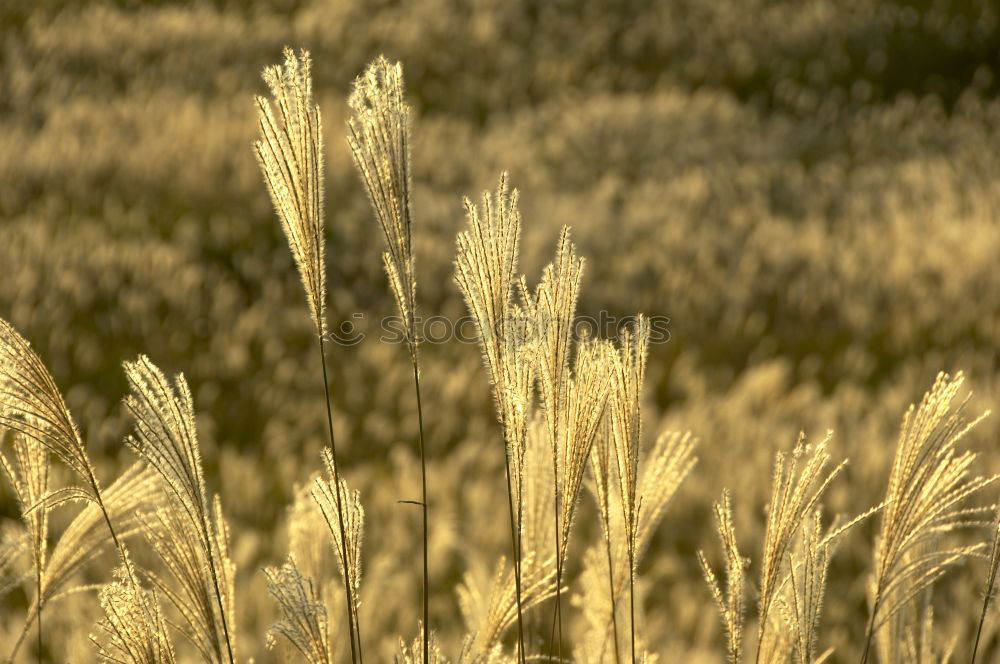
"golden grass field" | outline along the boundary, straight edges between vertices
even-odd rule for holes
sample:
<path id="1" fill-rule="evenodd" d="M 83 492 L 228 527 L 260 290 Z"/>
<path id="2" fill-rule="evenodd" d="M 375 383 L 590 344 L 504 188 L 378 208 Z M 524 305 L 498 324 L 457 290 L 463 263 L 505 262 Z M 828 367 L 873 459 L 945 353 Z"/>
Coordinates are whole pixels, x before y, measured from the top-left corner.
<path id="1" fill-rule="evenodd" d="M 991 0 L 380 1 L 322 0 L 227 1 L 11 0 L 0 7 L 0 454 L 0 662 L 414 663 L 831 662 L 1000 662 L 1000 617 L 990 599 L 999 561 L 1000 425 L 986 413 L 1000 403 L 1000 8 Z"/>

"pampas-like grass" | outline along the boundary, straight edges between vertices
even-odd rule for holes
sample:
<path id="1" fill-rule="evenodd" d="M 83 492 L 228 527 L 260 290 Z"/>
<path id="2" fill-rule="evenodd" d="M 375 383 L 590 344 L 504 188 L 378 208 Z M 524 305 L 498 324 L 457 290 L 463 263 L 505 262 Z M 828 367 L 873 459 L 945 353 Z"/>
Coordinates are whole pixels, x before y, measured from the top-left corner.
<path id="1" fill-rule="evenodd" d="M 609 563 L 609 579 L 615 638 L 615 653 L 617 662 L 617 617 L 615 609 L 617 590 L 611 543 L 609 484 L 612 471 L 608 455 L 614 458 L 623 536 L 628 561 L 627 576 L 629 585 L 630 641 L 631 660 L 636 660 L 635 577 L 639 558 L 666 505 L 695 462 L 693 455 L 694 442 L 690 433 L 665 433 L 659 438 L 646 466 L 640 468 L 640 453 L 642 436 L 641 393 L 644 381 L 650 331 L 649 319 L 639 313 L 633 326 L 623 329 L 620 349 L 611 355 L 610 369 L 612 377 L 608 425 L 612 444 L 601 444 L 593 468 Z M 649 517 L 644 519 L 643 504 Z"/>
<path id="2" fill-rule="evenodd" d="M 166 565 L 184 586 L 183 592 L 169 596 L 185 617 L 200 647 L 210 646 L 214 661 L 235 663 L 235 641 L 230 629 L 232 614 L 231 570 L 227 570 L 225 529 L 219 506 L 210 504 L 204 481 L 195 423 L 192 397 L 184 376 L 179 373 L 171 386 L 164 374 L 145 355 L 123 365 L 132 391 L 124 403 L 135 419 L 135 434 L 126 439 L 127 444 L 159 474 L 168 490 L 172 512 L 159 512 L 159 524 L 166 529 L 165 539 L 151 538 Z M 186 556 L 176 543 L 181 541 L 189 545 Z M 214 595 L 215 610 L 209 615 L 210 595 Z"/>
<path id="3" fill-rule="evenodd" d="M 387 249 L 383 254 L 383 263 L 400 316 L 403 320 L 411 363 L 418 420 L 418 447 L 421 469 L 422 559 L 422 605 L 423 663 L 428 664 L 431 626 L 429 611 L 430 597 L 428 547 L 429 534 L 426 457 L 418 349 L 420 341 L 416 328 L 416 285 L 412 239 L 412 224 L 409 138 L 410 126 L 410 109 L 405 100 L 402 66 L 380 56 L 357 78 L 348 102 L 354 114 L 348 122 L 348 141 L 355 163 L 364 183 L 377 219 L 384 235 Z"/>
<path id="4" fill-rule="evenodd" d="M 326 404 L 326 413 L 334 484 L 339 484 L 340 476 L 333 422 L 331 389 L 327 372 L 325 342 L 327 328 L 325 319 L 326 287 L 324 220 L 324 169 L 322 127 L 319 107 L 312 101 L 311 56 L 304 49 L 297 57 L 291 49 L 285 48 L 285 65 L 265 68 L 264 75 L 278 109 L 278 116 L 274 114 L 271 102 L 261 97 L 256 98 L 261 138 L 254 145 L 267 186 L 300 274 L 317 335 Z M 355 598 L 345 576 L 345 597 L 351 642 L 352 662 L 359 661 L 361 645 L 354 619 Z M 338 521 L 339 541 L 347 540 L 345 524 Z M 343 506 L 338 505 L 337 514 L 344 514 Z"/>
<path id="5" fill-rule="evenodd" d="M 365 515 L 359 492 L 350 490 L 344 480 L 335 480 L 332 452 L 323 450 L 323 461 L 327 471 L 327 478 L 318 477 L 314 480 L 312 495 L 323 516 L 332 538 L 340 573 L 350 591 L 349 596 L 352 602 L 348 608 L 349 618 L 357 632 L 356 637 L 360 643 L 360 627 L 358 621 L 360 605 L 360 590 L 362 567 L 362 544 Z M 345 526 L 343 531 L 336 525 L 341 523 Z"/>
<path id="6" fill-rule="evenodd" d="M 75 590 L 68 585 L 74 574 L 88 562 L 104 551 L 108 542 L 106 535 L 100 528 L 103 515 L 100 507 L 88 501 L 82 509 L 66 528 L 54 545 L 43 574 L 42 595 L 45 602 L 49 603 Z M 162 498 L 163 489 L 156 472 L 141 463 L 137 463 L 126 470 L 104 490 L 105 505 L 114 521 L 119 524 L 123 539 L 139 531 L 138 511 L 144 508 L 154 507 Z"/>
<path id="7" fill-rule="evenodd" d="M 522 580 L 524 463 L 528 424 L 531 414 L 536 353 L 536 345 L 525 328 L 525 315 L 511 300 L 517 276 L 518 251 L 522 217 L 517 207 L 518 191 L 509 189 L 507 174 L 502 173 L 494 196 L 484 191 L 481 210 L 468 199 L 464 199 L 468 228 L 458 234 L 455 267 L 455 279 L 475 323 L 485 364 L 493 390 L 494 401 L 505 446 L 505 471 L 507 486 L 518 638 L 518 659 L 523 662 L 524 646 Z"/>
<path id="8" fill-rule="evenodd" d="M 42 570 L 37 593 L 28 610 L 27 619 L 12 648 L 9 659 L 14 660 L 35 619 L 40 615 L 39 606 L 47 606 L 69 595 L 87 588 L 70 584 L 74 576 L 84 565 L 98 557 L 106 548 L 108 537 L 101 525 L 113 520 L 118 525 L 120 538 L 127 538 L 139 530 L 137 510 L 156 505 L 163 493 L 154 471 L 141 464 L 134 464 L 102 491 L 102 504 L 89 500 L 84 500 L 84 507 L 69 524 L 55 543 Z M 118 577 L 118 583 L 139 583 L 134 576 L 123 574 Z M 44 504 L 35 510 L 46 509 Z"/>
<path id="9" fill-rule="evenodd" d="M 404 319 L 411 352 L 415 352 L 417 343 L 414 324 L 416 285 L 412 247 L 412 214 L 410 206 L 411 187 L 409 142 L 410 122 L 410 109 L 405 100 L 402 67 L 399 63 L 390 63 L 383 55 L 374 60 L 356 80 L 348 103 L 354 114 L 348 121 L 348 143 L 384 236 L 387 250 L 383 254 L 383 262 L 400 316 Z"/>
<path id="10" fill-rule="evenodd" d="M 965 378 L 960 372 L 953 378 L 942 372 L 919 404 L 910 406 L 903 418 L 875 544 L 874 567 L 870 587 L 870 613 L 861 663 L 867 662 L 872 642 L 878 631 L 923 591 L 928 589 L 952 566 L 978 550 L 980 546 L 949 548 L 940 547 L 939 536 L 967 524 L 969 512 L 961 507 L 965 500 L 996 481 L 999 476 L 969 477 L 969 471 L 977 456 L 975 452 L 958 450 L 958 442 L 989 413 L 967 420 L 963 416 L 964 401 L 956 407 L 953 403 Z M 887 638 L 885 648 L 894 648 L 899 638 Z"/>
<path id="11" fill-rule="evenodd" d="M 497 563 L 492 580 L 487 589 L 482 589 L 471 574 L 467 574 L 457 590 L 460 608 L 471 639 L 467 652 L 480 657 L 502 645 L 501 639 L 506 631 L 516 624 L 518 617 L 518 606 L 512 570 L 508 568 L 506 558 L 502 556 Z M 521 610 L 527 611 L 553 597 L 555 593 L 555 567 L 552 559 L 535 563 L 536 552 L 529 552 L 524 557 L 522 569 L 526 571 L 521 584 Z"/>
<path id="12" fill-rule="evenodd" d="M 810 519 L 801 529 L 801 543 L 797 552 L 791 559 L 788 572 L 788 583 L 792 591 L 779 600 L 778 606 L 781 610 L 789 632 L 793 636 L 792 645 L 795 664 L 810 664 L 816 660 L 817 633 L 825 591 L 832 543 L 832 538 L 824 535 L 822 531 L 821 511 L 816 509 Z"/>
<path id="13" fill-rule="evenodd" d="M 13 444 L 13 461 L 0 452 L 0 464 L 8 478 L 20 506 L 22 520 L 28 532 L 36 585 L 35 592 L 35 602 L 38 625 L 37 630 L 38 659 L 41 663 L 43 638 L 43 621 L 42 574 L 46 565 L 49 510 L 47 505 L 41 504 L 48 492 L 50 464 L 48 451 L 39 443 L 22 435 L 16 435 Z"/>
<path id="14" fill-rule="evenodd" d="M 761 661 L 761 654 L 773 602 L 777 599 L 783 566 L 796 534 L 813 511 L 830 483 L 846 465 L 845 460 L 829 471 L 825 471 L 831 457 L 826 451 L 826 445 L 832 434 L 828 433 L 826 438 L 814 446 L 806 445 L 804 433 L 800 435 L 790 460 L 780 452 L 776 454 L 772 486 L 771 498 L 767 514 L 759 589 L 759 619 L 757 661 Z M 798 464 L 804 459 L 800 470 Z"/>
<path id="15" fill-rule="evenodd" d="M 582 592 L 574 601 L 582 608 L 589 626 L 588 639 L 580 649 L 587 651 L 577 659 L 583 662 L 603 662 L 609 639 L 616 663 L 621 661 L 618 622 L 618 599 L 628 582 L 630 586 L 634 580 L 629 570 L 636 570 L 671 500 L 697 461 L 694 452 L 697 442 L 690 432 L 664 431 L 646 453 L 637 478 L 637 501 L 641 506 L 633 543 L 634 565 L 629 558 L 629 546 L 624 534 L 621 494 L 617 491 L 619 479 L 614 470 L 614 454 L 610 423 L 607 417 L 601 432 L 595 439 L 590 458 L 592 480 L 588 486 L 594 494 L 601 530 L 601 545 L 589 548 L 584 558 L 584 572 L 581 579 Z M 637 645 L 642 639 L 637 635 Z"/>
<path id="16" fill-rule="evenodd" d="M 822 497 L 832 481 L 846 465 L 846 460 L 828 470 L 831 455 L 825 450 L 831 432 L 819 444 L 809 445 L 801 432 L 790 457 L 779 451 L 775 457 L 771 496 L 767 510 L 759 586 L 756 662 L 784 661 L 795 656 L 804 657 L 814 651 L 816 627 L 823 594 L 830 544 L 844 532 L 874 512 L 870 510 L 854 518 L 844 526 L 823 538 L 815 531 L 803 536 L 803 551 L 793 552 L 797 536 L 814 518 L 813 528 L 819 528 L 817 511 Z M 718 528 L 726 559 L 727 588 L 723 590 L 702 553 L 699 558 L 712 595 L 716 602 L 727 636 L 727 650 L 731 664 L 739 664 L 743 651 L 742 636 L 744 616 L 743 589 L 746 563 L 737 548 L 729 493 L 724 491 L 723 500 L 716 505 Z M 782 608 L 778 613 L 771 611 L 776 604 Z"/>
<path id="17" fill-rule="evenodd" d="M 99 659 L 108 664 L 175 664 L 177 660 L 174 649 L 168 637 L 167 622 L 160 609 L 155 592 L 142 589 L 138 584 L 136 571 L 127 555 L 122 566 L 115 570 L 115 580 L 101 589 L 99 599 L 106 617 L 98 623 L 98 634 L 90 636 L 96 646 Z"/>
<path id="18" fill-rule="evenodd" d="M 253 144 L 274 205 L 300 274 L 312 318 L 319 335 L 325 334 L 326 273 L 325 269 L 323 143 L 321 115 L 312 98 L 311 57 L 306 50 L 297 55 L 286 47 L 284 65 L 266 67 L 263 75 L 279 111 L 276 116 L 269 101 L 261 96 L 256 97 L 261 138 Z"/>
<path id="19" fill-rule="evenodd" d="M 426 636 L 421 624 L 418 636 L 409 645 L 401 637 L 398 641 L 398 651 L 393 660 L 394 664 L 420 664 L 425 661 L 431 664 L 449 664 L 449 660 L 444 655 L 434 635 Z M 425 642 L 427 646 L 426 655 L 421 656 L 422 649 Z M 459 664 L 464 664 L 466 660 L 462 659 Z"/>
<path id="20" fill-rule="evenodd" d="M 308 664 L 329 664 L 333 661 L 329 641 L 327 612 L 312 580 L 303 576 L 292 556 L 280 568 L 268 567 L 264 569 L 268 591 L 277 604 L 281 618 L 268 631 L 268 645 L 273 648 L 277 634 L 282 636 L 296 649 Z"/>
<path id="21" fill-rule="evenodd" d="M 71 487 L 63 491 L 58 500 L 82 499 L 96 504 L 123 563 L 129 557 L 112 520 L 111 509 L 89 457 L 83 440 L 61 393 L 46 366 L 30 346 L 29 342 L 6 320 L 0 319 L 0 425 L 18 433 L 51 452 L 70 467 L 86 483 L 86 488 Z M 31 607 L 36 612 L 45 602 L 45 574 L 36 570 L 38 607 Z M 24 637 L 23 631 L 13 648 L 15 654 Z M 134 577 L 128 576 L 126 580 L 134 583 Z M 33 620 L 29 614 L 28 624 Z"/>
<path id="22" fill-rule="evenodd" d="M 748 561 L 743 558 L 737 545 L 732 517 L 731 499 L 728 490 L 724 490 L 722 500 L 715 505 L 717 528 L 724 552 L 726 583 L 725 590 L 720 584 L 703 552 L 699 551 L 698 555 L 702 570 L 718 609 L 726 636 L 726 650 L 730 664 L 739 664 L 742 660 L 743 645 L 742 641 L 745 613 L 745 571 Z"/>
<path id="23" fill-rule="evenodd" d="M 569 227 L 564 227 L 561 232 L 553 262 L 544 269 L 541 282 L 534 294 L 524 293 L 525 312 L 538 342 L 538 380 L 552 458 L 552 484 L 556 571 L 556 598 L 551 642 L 560 659 L 563 638 L 561 594 L 563 568 L 568 550 L 568 541 L 583 475 L 593 442 L 603 417 L 611 386 L 611 350 L 608 342 L 595 340 L 580 345 L 574 368 L 570 364 L 572 329 L 584 263 L 570 239 Z"/>
<path id="24" fill-rule="evenodd" d="M 93 471 L 83 440 L 59 390 L 41 359 L 10 323 L 0 318 L 0 424 L 23 435 L 46 447 L 83 478 L 89 481 Z"/>
<path id="25" fill-rule="evenodd" d="M 504 446 L 511 548 L 484 581 L 466 574 L 456 593 L 467 631 L 458 664 L 492 664 L 561 659 L 564 645 L 581 664 L 656 662 L 654 635 L 644 634 L 643 587 L 637 571 L 670 502 L 695 462 L 693 435 L 668 431 L 653 441 L 644 431 L 642 400 L 651 323 L 640 315 L 620 343 L 572 337 L 583 264 L 564 228 L 554 258 L 533 292 L 517 271 L 521 226 L 517 195 L 504 176 L 479 206 L 466 201 L 467 225 L 458 236 L 455 278 L 477 326 Z M 127 443 L 143 460 L 103 488 L 66 402 L 41 359 L 11 325 L 0 320 L 0 462 L 20 506 L 21 525 L 0 524 L 0 594 L 20 584 L 8 606 L 30 603 L 11 660 L 38 620 L 39 651 L 62 655 L 51 626 L 57 601 L 96 588 L 104 616 L 95 629 L 96 659 L 108 662 L 170 664 L 178 660 L 171 640 L 178 632 L 191 644 L 183 651 L 212 664 L 236 662 L 234 566 L 221 502 L 205 486 L 191 394 L 182 376 L 172 382 L 144 356 L 125 365 L 132 393 L 125 401 L 137 424 Z M 833 648 L 822 650 L 821 622 L 833 549 L 859 521 L 882 510 L 875 546 L 863 662 L 874 644 L 878 660 L 921 664 L 946 661 L 956 648 L 935 623 L 931 590 L 948 568 L 988 550 L 985 544 L 955 547 L 952 530 L 981 526 L 989 509 L 964 504 L 997 477 L 971 477 L 976 455 L 956 445 L 977 420 L 967 423 L 956 400 L 962 378 L 941 375 L 922 402 L 905 415 L 883 504 L 849 520 L 824 525 L 820 502 L 842 466 L 833 464 L 824 442 L 777 455 L 764 525 L 757 587 L 746 593 L 748 566 L 738 547 L 728 491 L 715 509 L 724 556 L 724 579 L 717 577 L 702 554 L 700 562 L 722 619 L 728 658 L 743 661 L 746 602 L 758 603 L 756 660 L 815 664 L 832 659 Z M 264 71 L 272 99 L 257 98 L 261 134 L 254 150 L 302 282 L 322 361 L 330 444 L 321 459 L 326 472 L 298 491 L 289 517 L 288 559 L 262 572 L 278 615 L 268 637 L 283 653 L 311 664 L 331 664 L 348 649 L 331 633 L 346 621 L 353 662 L 363 664 L 360 624 L 364 508 L 338 470 L 324 341 L 327 336 L 322 125 L 312 92 L 310 55 L 286 50 L 284 64 Z M 347 139 L 387 246 L 382 258 L 398 313 L 404 320 L 416 394 L 423 498 L 423 605 L 416 640 L 400 640 L 393 660 L 402 664 L 445 664 L 448 660 L 434 638 L 455 628 L 430 629 L 427 482 L 419 370 L 409 148 L 411 109 L 406 105 L 401 66 L 380 57 L 355 81 Z M 993 524 L 987 583 L 972 660 L 976 657 L 1000 562 L 1000 526 Z M 391 582 L 379 577 L 393 561 L 380 553 L 365 580 L 368 599 L 393 602 Z M 578 502 L 589 465 L 599 530 L 582 528 Z M 102 560 L 113 541 L 119 557 L 111 579 L 83 580 L 86 566 Z M 49 532 L 49 514 L 58 505 L 83 501 L 83 505 L 62 534 Z M 582 615 L 563 639 L 563 597 L 576 570 L 574 604 Z M 78 486 L 49 487 L 49 462 L 54 458 L 68 465 Z M 523 613 L 554 599 L 552 625 L 523 624 Z M 334 621 L 327 605 L 340 573 L 347 610 Z M 626 583 L 629 588 L 630 638 L 619 632 Z M 469 504 L 481 509 L 492 497 L 477 487 Z M 570 557 L 582 536 L 590 534 L 582 560 Z M 678 629 L 691 630 L 693 619 L 680 610 Z M 133 559 L 131 536 L 146 538 Z"/>
<path id="26" fill-rule="evenodd" d="M 29 608 L 26 621 L 18 638 L 14 643 L 9 659 L 14 659 L 38 613 L 38 602 L 47 606 L 73 593 L 87 588 L 70 584 L 76 573 L 106 550 L 109 540 L 102 524 L 106 522 L 104 508 L 119 529 L 119 535 L 123 540 L 139 530 L 137 510 L 155 505 L 162 495 L 162 489 L 154 472 L 142 464 L 135 464 L 124 472 L 102 492 L 104 507 L 91 500 L 85 501 L 83 508 L 70 523 L 52 547 L 41 576 L 40 591 Z M 130 577 L 119 578 L 130 582 Z"/>
<path id="27" fill-rule="evenodd" d="M 786 556 L 788 560 L 787 569 L 779 590 L 780 594 L 775 603 L 781 612 L 787 633 L 791 660 L 795 664 L 811 664 L 824 661 L 834 653 L 833 648 L 829 648 L 820 654 L 816 654 L 818 630 L 826 587 L 827 574 L 833 550 L 844 534 L 861 522 L 879 511 L 882 506 L 878 505 L 845 523 L 833 526 L 824 532 L 822 524 L 821 510 L 818 506 L 799 528 L 800 536 L 798 546 Z"/>
<path id="28" fill-rule="evenodd" d="M 6 320 L 0 319 L 0 424 L 27 437 L 48 449 L 71 468 L 86 482 L 87 489 L 74 495 L 97 502 L 120 557 L 124 559 L 126 553 L 113 524 L 99 482 L 80 433 L 60 392 L 47 368 L 25 339 Z"/>
<path id="29" fill-rule="evenodd" d="M 226 654 L 221 618 L 210 568 L 196 525 L 174 504 L 169 504 L 142 518 L 143 533 L 173 581 L 152 572 L 146 573 L 158 594 L 166 599 L 182 617 L 183 625 L 179 627 L 186 639 L 196 647 L 204 661 L 209 664 L 223 660 Z M 211 533 L 217 541 L 213 547 L 216 559 L 210 563 L 220 572 L 221 588 L 228 618 L 234 615 L 234 608 L 231 604 L 232 588 L 231 580 L 227 581 L 226 569 L 230 566 L 224 541 L 225 526 L 219 519 L 221 513 L 217 512 Z"/>

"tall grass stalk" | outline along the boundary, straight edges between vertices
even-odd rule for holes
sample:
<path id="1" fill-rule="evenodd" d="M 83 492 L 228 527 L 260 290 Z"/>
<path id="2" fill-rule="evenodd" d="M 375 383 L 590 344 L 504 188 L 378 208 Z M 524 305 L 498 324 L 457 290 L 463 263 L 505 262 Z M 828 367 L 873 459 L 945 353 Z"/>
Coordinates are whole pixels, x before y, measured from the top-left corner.
<path id="1" fill-rule="evenodd" d="M 610 426 L 606 418 L 605 423 L 593 446 L 591 456 L 591 467 L 593 479 L 593 488 L 597 504 L 608 568 L 608 587 L 615 659 L 616 664 L 620 664 L 619 639 L 619 629 L 617 615 L 617 588 L 615 584 L 614 571 L 616 563 L 612 548 L 612 520 L 610 500 L 611 460 L 611 437 Z"/>
<path id="2" fill-rule="evenodd" d="M 319 351 L 321 362 L 325 397 L 328 432 L 330 443 L 331 474 L 335 485 L 339 487 L 341 482 L 337 459 L 335 436 L 333 424 L 332 399 L 326 364 L 326 354 L 323 334 L 319 334 Z M 356 600 L 349 580 L 348 573 L 343 574 L 348 627 L 352 657 L 352 662 L 363 662 L 363 657 L 360 639 L 360 629 L 357 623 Z M 347 557 L 346 547 L 347 535 L 344 520 L 344 512 L 343 503 L 340 491 L 335 491 L 338 517 L 336 526 L 340 533 L 340 555 L 344 561 Z"/>
<path id="3" fill-rule="evenodd" d="M 99 555 L 107 542 L 111 541 L 105 533 L 104 515 L 96 501 L 86 500 L 83 508 L 60 535 L 46 560 L 41 579 L 41 600 L 46 606 L 55 598 L 73 591 L 66 588 L 76 570 Z M 163 492 L 153 477 L 154 471 L 140 464 L 136 464 L 121 474 L 102 493 L 119 533 L 129 534 L 136 530 L 137 512 L 141 507 L 154 504 Z M 37 597 L 28 612 L 27 620 L 13 646 L 8 659 L 14 660 L 38 616 Z M 49 495 L 82 497 L 77 490 L 62 490 Z M 34 512 L 44 508 L 39 506 Z"/>
<path id="4" fill-rule="evenodd" d="M 641 501 L 639 494 L 639 462 L 642 433 L 641 392 L 644 381 L 650 330 L 649 319 L 640 314 L 636 320 L 634 328 L 624 330 L 621 347 L 614 357 L 613 369 L 614 385 L 610 420 L 616 460 L 629 569 L 630 652 L 632 663 L 636 661 L 635 598 L 635 560 L 639 528 Z"/>
<path id="5" fill-rule="evenodd" d="M 311 57 L 305 50 L 298 55 L 286 47 L 284 65 L 267 67 L 262 73 L 279 111 L 280 123 L 272 109 L 272 103 L 262 97 L 256 98 L 261 137 L 254 146 L 268 189 L 300 274 L 318 339 L 318 348 L 322 371 L 334 482 L 339 486 L 340 475 L 333 424 L 331 391 L 326 365 L 325 335 L 326 276 L 325 265 L 323 142 L 321 115 L 312 98 Z M 355 620 L 355 598 L 345 574 L 345 600 L 351 642 L 352 662 L 358 662 L 361 655 Z M 342 542 L 347 542 L 340 493 L 336 492 L 338 504 L 338 527 Z"/>
<path id="6" fill-rule="evenodd" d="M 70 467 L 87 485 L 90 491 L 78 490 L 73 495 L 97 504 L 122 563 L 127 559 L 127 553 L 113 524 L 106 501 L 83 440 L 61 393 L 47 368 L 25 338 L 6 320 L 0 319 L 0 424 L 20 434 L 54 454 Z M 42 598 L 39 594 L 37 612 L 40 626 Z M 21 642 L 20 638 L 13 648 L 12 659 Z M 136 578 L 129 576 L 129 582 L 137 587 Z M 48 508 L 44 505 L 38 509 L 44 510 Z"/>
<path id="7" fill-rule="evenodd" d="M 227 601 L 231 596 L 231 589 L 223 590 L 223 567 L 226 561 L 220 538 L 226 531 L 221 515 L 221 507 L 215 503 L 216 518 L 213 526 L 213 506 L 206 489 L 194 417 L 193 399 L 184 375 L 179 373 L 171 384 L 161 370 L 143 354 L 135 361 L 123 363 L 131 391 L 124 402 L 135 421 L 135 433 L 126 439 L 127 445 L 159 474 L 166 486 L 170 506 L 181 516 L 169 523 L 168 535 L 175 540 L 197 539 L 203 561 L 195 573 L 195 578 L 203 577 L 203 569 L 207 567 L 214 596 L 218 608 L 225 654 L 230 664 L 235 664 L 233 629 L 230 625 L 231 609 Z M 205 616 L 206 639 L 214 646 L 219 659 L 223 656 L 214 616 Z M 167 564 L 173 571 L 180 568 Z M 202 588 L 206 585 L 198 582 L 197 587 Z"/>
<path id="8" fill-rule="evenodd" d="M 967 398 L 956 407 L 952 405 L 965 379 L 960 372 L 954 378 L 941 372 L 920 403 L 911 405 L 903 418 L 881 517 L 880 528 L 875 542 L 874 571 L 870 584 L 870 611 L 860 664 L 867 664 L 876 632 L 923 591 L 928 589 L 953 566 L 979 550 L 979 545 L 945 549 L 938 544 L 938 533 L 956 529 L 965 523 L 968 513 L 961 505 L 966 499 L 996 481 L 999 476 L 969 477 L 969 471 L 977 456 L 975 452 L 958 450 L 957 443 L 989 413 L 966 421 L 963 411 Z"/>
<path id="9" fill-rule="evenodd" d="M 406 102 L 402 66 L 381 56 L 374 60 L 356 80 L 349 104 L 354 114 L 348 123 L 348 142 L 356 165 L 367 190 L 376 217 L 384 234 L 387 249 L 383 254 L 383 263 L 400 316 L 406 322 L 407 344 L 412 367 L 418 419 L 418 444 L 421 472 L 422 546 L 423 559 L 422 592 L 422 638 L 423 664 L 429 664 L 431 629 L 429 611 L 428 511 L 424 423 L 421 394 L 418 348 L 419 340 L 416 328 L 416 286 L 412 240 L 411 186 L 409 145 L 410 109 Z"/>
<path id="10" fill-rule="evenodd" d="M 977 628 L 975 640 L 970 660 L 970 664 L 975 664 L 977 654 L 989 607 L 992 601 L 998 570 L 1000 566 L 1000 507 L 998 507 L 994 525 L 990 556 L 990 562 L 988 578 L 984 592 L 983 604 Z"/>
<path id="11" fill-rule="evenodd" d="M 466 198 L 464 202 L 468 225 L 456 238 L 455 280 L 475 321 L 484 360 L 493 389 L 493 396 L 504 444 L 505 473 L 517 611 L 518 661 L 525 662 L 523 574 L 524 467 L 528 425 L 531 409 L 536 353 L 536 347 L 527 335 L 524 312 L 511 301 L 516 280 L 521 226 L 517 189 L 509 190 L 507 174 L 502 173 L 494 196 L 484 191 L 481 209 Z"/>

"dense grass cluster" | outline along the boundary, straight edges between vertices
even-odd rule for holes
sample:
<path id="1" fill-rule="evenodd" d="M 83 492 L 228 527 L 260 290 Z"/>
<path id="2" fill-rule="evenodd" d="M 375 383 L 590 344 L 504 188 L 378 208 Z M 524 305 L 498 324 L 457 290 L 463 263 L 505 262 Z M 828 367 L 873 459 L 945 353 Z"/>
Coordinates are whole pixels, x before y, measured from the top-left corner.
<path id="1" fill-rule="evenodd" d="M 587 662 L 722 660 L 920 662 L 997 658 L 997 623 L 982 594 L 997 570 L 995 418 L 980 418 L 998 399 L 1000 105 L 996 101 L 1000 16 L 988 0 L 620 3 L 428 2 L 399 5 L 338 0 L 149 4 L 44 0 L 1 8 L 0 147 L 0 295 L 4 482 L 0 500 L 0 656 L 19 661 L 278 661 L 520 661 L 540 656 Z M 671 317 L 669 343 L 649 343 L 648 318 L 589 338 L 551 324 L 601 312 Z M 420 343 L 420 319 L 437 315 L 474 319 L 479 343 Z M 327 343 L 347 320 L 369 335 L 354 347 Z M 379 318 L 397 314 L 402 344 L 379 343 Z M 286 42 L 311 51 L 275 64 Z"/>

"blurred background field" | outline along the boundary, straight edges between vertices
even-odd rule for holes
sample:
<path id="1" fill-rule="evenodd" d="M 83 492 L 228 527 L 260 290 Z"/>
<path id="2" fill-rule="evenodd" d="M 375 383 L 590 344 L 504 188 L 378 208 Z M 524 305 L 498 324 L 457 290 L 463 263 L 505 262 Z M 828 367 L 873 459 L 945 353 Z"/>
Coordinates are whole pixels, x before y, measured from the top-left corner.
<path id="1" fill-rule="evenodd" d="M 691 429 L 701 439 L 700 462 L 669 511 L 644 570 L 648 632 L 657 651 L 683 654 L 665 661 L 722 661 L 720 631 L 693 552 L 717 549 L 710 508 L 724 485 L 732 489 L 744 551 L 758 553 L 773 451 L 791 448 L 800 429 L 817 439 L 833 428 L 833 455 L 852 459 L 830 496 L 835 511 L 858 512 L 881 499 L 902 410 L 926 390 L 938 370 L 966 370 L 976 411 L 1000 401 L 1000 219 L 1000 6 L 991 0 L 702 0 L 640 1 L 422 0 L 277 0 L 273 2 L 166 2 L 9 0 L 0 7 L 0 313 L 27 335 L 51 368 L 107 478 L 132 460 L 120 441 L 130 427 L 119 401 L 127 389 L 119 363 L 143 351 L 167 371 L 184 371 L 195 395 L 209 484 L 220 491 L 232 525 L 241 589 L 241 650 L 265 662 L 263 631 L 273 618 L 258 569 L 284 558 L 284 510 L 319 465 L 325 415 L 311 327 L 298 278 L 250 148 L 257 131 L 252 97 L 264 92 L 259 70 L 280 60 L 282 45 L 309 48 L 326 132 L 330 323 L 352 319 L 372 334 L 379 318 L 394 312 L 378 256 L 383 243 L 343 140 L 346 99 L 353 77 L 379 52 L 402 62 L 416 119 L 412 136 L 419 313 L 457 318 L 465 310 L 451 278 L 455 234 L 464 224 L 461 197 L 492 188 L 502 168 L 522 193 L 524 270 L 533 282 L 552 251 L 560 225 L 570 224 L 587 262 L 579 312 L 669 316 L 671 340 L 652 349 L 646 395 L 649 435 L 664 427 Z M 413 550 L 419 513 L 396 500 L 417 498 L 416 416 L 405 346 L 381 344 L 371 336 L 331 355 L 338 432 L 349 474 L 370 512 L 365 544 L 369 635 L 390 649 L 397 635 L 414 636 L 421 588 Z M 451 650 L 462 630 L 452 587 L 467 570 L 486 575 L 505 544 L 502 451 L 478 349 L 455 342 L 424 347 L 422 363 L 431 466 L 433 617 Z M 869 524 L 850 534 L 834 561 L 821 641 L 852 660 L 864 627 L 864 585 L 873 527 Z M 986 565 L 972 564 L 941 586 L 941 610 L 940 635 L 967 643 L 979 602 L 952 602 L 978 595 Z M 969 444 L 985 451 L 981 473 L 1000 471 L 996 416 L 975 431 Z M 0 643 L 20 626 L 16 622 L 17 596 L 0 609 Z M 16 518 L 14 499 L 0 493 L 0 518 Z M 586 499 L 581 533 L 593 533 L 593 514 Z M 77 644 L 52 643 L 53 656 Z M 96 605 L 72 599 L 84 614 Z M 82 578 L 102 580 L 100 567 Z"/>

